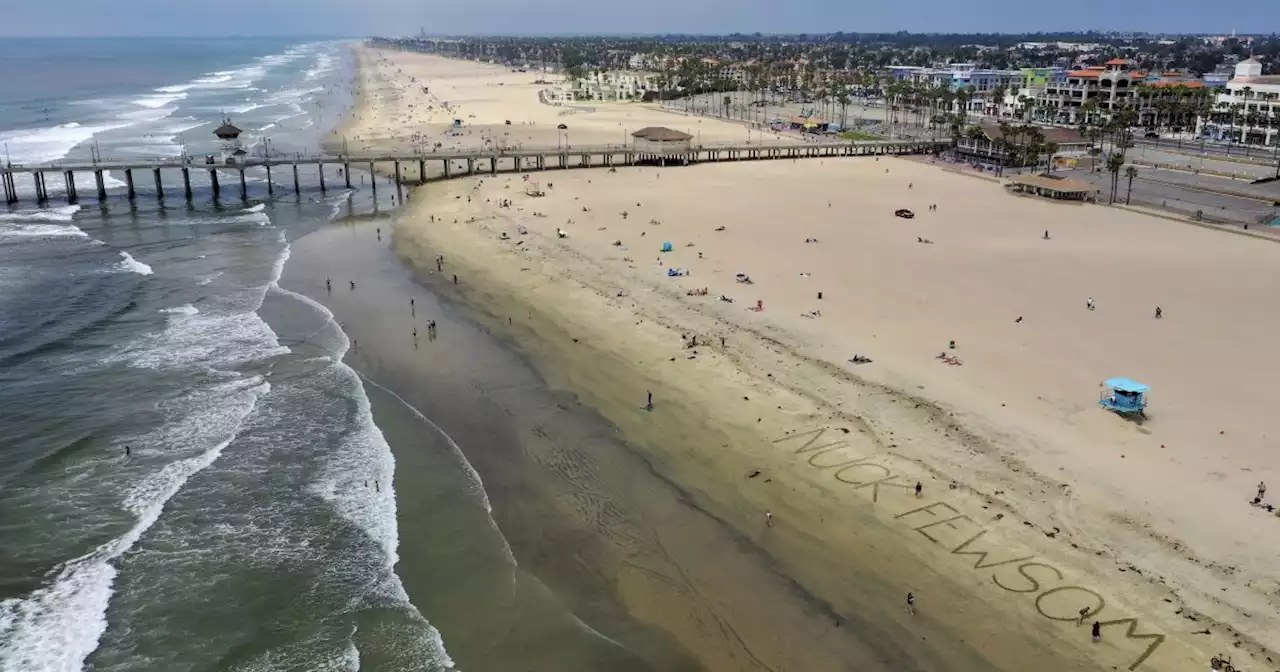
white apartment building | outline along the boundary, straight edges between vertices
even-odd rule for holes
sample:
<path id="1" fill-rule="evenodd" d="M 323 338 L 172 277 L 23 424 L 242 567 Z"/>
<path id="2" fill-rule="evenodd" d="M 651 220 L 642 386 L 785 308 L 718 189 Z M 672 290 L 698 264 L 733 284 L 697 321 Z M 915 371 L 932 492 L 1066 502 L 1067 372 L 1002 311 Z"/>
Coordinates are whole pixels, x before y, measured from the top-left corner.
<path id="1" fill-rule="evenodd" d="M 656 89 L 653 75 L 648 73 L 625 71 L 592 71 L 581 79 L 571 82 L 567 81 L 543 91 L 542 96 L 546 102 L 557 103 L 580 101 L 591 101 L 612 102 L 641 100 L 647 91 Z"/>
<path id="2" fill-rule="evenodd" d="M 1232 78 L 1227 82 L 1225 91 L 1216 97 L 1216 109 L 1200 122 L 1198 132 L 1214 139 L 1250 144 L 1258 144 L 1272 146 L 1280 144 L 1280 75 L 1262 75 L 1262 63 L 1254 58 L 1248 58 L 1237 64 Z"/>

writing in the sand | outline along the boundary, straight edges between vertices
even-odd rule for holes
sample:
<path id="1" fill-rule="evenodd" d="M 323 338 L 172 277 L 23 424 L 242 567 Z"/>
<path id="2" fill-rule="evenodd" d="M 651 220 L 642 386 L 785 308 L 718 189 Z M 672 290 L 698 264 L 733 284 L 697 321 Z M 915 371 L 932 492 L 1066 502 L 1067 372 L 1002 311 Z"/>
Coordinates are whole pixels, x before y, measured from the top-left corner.
<path id="1" fill-rule="evenodd" d="M 1094 589 L 1068 583 L 1063 572 L 1052 564 L 1031 554 L 1018 557 L 1000 557 L 995 548 L 983 544 L 987 528 L 949 503 L 938 501 L 921 504 L 919 499 L 911 495 L 912 508 L 894 515 L 894 519 L 908 526 L 930 542 L 946 548 L 953 555 L 973 558 L 974 571 L 991 572 L 990 580 L 997 588 L 1033 599 L 1036 611 L 1045 618 L 1085 627 L 1097 621 L 1103 629 L 1123 630 L 1124 638 L 1144 647 L 1127 668 L 1134 670 L 1145 662 L 1165 641 L 1165 634 L 1141 632 L 1139 619 L 1110 611 L 1104 621 L 1101 615 L 1107 607 L 1106 599 Z M 914 484 L 894 473 L 890 455 L 859 456 L 852 453 L 848 442 L 825 427 L 776 439 L 775 444 L 795 447 L 795 454 L 805 457 L 808 465 L 828 472 L 837 480 L 870 497 L 872 502 L 879 503 L 882 494 L 914 495 Z"/>

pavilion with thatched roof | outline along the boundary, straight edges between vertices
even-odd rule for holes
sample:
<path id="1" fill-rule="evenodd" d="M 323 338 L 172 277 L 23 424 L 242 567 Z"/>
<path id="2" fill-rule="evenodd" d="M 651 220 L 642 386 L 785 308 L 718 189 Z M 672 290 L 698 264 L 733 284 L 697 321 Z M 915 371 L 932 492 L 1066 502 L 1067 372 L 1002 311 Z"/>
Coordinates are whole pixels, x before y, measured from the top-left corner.
<path id="1" fill-rule="evenodd" d="M 1094 185 L 1080 181 L 1043 175 L 1020 175 L 1012 178 L 1004 185 L 1012 192 L 1036 195 L 1057 200 L 1078 201 L 1087 201 L 1100 190 Z"/>
<path id="2" fill-rule="evenodd" d="M 633 142 L 637 151 L 659 153 L 677 151 L 688 151 L 690 147 L 690 140 L 694 137 L 687 133 L 665 127 L 646 127 L 632 133 Z"/>

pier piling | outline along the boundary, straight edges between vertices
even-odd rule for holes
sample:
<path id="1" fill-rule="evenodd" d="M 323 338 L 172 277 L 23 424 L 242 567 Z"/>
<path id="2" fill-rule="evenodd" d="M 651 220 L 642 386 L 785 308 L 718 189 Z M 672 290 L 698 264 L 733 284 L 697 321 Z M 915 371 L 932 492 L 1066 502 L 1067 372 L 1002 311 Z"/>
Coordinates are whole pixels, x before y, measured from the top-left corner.
<path id="1" fill-rule="evenodd" d="M 394 181 L 396 186 L 397 196 L 403 204 L 402 176 L 401 173 L 401 164 L 399 160 L 394 162 L 395 177 Z"/>
<path id="2" fill-rule="evenodd" d="M 666 165 L 669 158 L 676 164 L 763 159 L 805 158 L 936 153 L 948 143 L 931 141 L 910 142 L 861 142 L 837 145 L 806 144 L 767 146 L 708 146 L 681 152 L 638 153 L 629 148 L 578 148 L 576 154 L 563 148 L 536 149 L 495 152 L 432 153 L 429 157 L 419 152 L 409 154 L 367 155 L 355 157 L 355 166 L 367 161 L 375 198 L 378 179 L 376 168 L 378 162 L 394 162 L 397 193 L 402 196 L 406 177 L 403 162 L 418 162 L 420 184 L 426 181 L 428 161 L 441 161 L 442 173 L 436 177 L 451 178 L 459 175 L 464 168 L 468 176 L 486 170 L 496 175 L 504 158 L 511 159 L 507 171 L 544 170 L 555 164 L 557 168 L 629 165 L 645 162 Z M 137 199 L 133 170 L 152 169 L 158 198 L 164 199 L 162 169 L 182 170 L 184 196 L 189 200 L 194 196 L 190 181 L 191 159 L 185 157 L 173 161 L 67 163 L 56 165 L 0 166 L 0 186 L 6 203 L 18 202 L 15 174 L 25 173 L 31 176 L 37 202 L 49 201 L 46 173 L 63 173 L 69 200 L 78 198 L 75 180 L 75 172 L 92 172 L 99 200 L 107 200 L 106 180 L 111 171 L 123 171 L 129 199 Z M 328 190 L 323 166 L 328 163 L 338 163 L 344 182 L 350 189 L 352 158 L 346 154 L 293 159 L 292 164 L 295 194 L 301 193 L 299 164 L 317 165 L 322 192 Z M 269 193 L 274 196 L 273 161 L 248 159 L 234 164 L 206 164 L 214 197 L 221 196 L 217 173 L 219 167 L 237 170 L 241 175 L 241 197 L 247 199 L 247 180 L 243 171 L 258 166 L 265 167 Z"/>

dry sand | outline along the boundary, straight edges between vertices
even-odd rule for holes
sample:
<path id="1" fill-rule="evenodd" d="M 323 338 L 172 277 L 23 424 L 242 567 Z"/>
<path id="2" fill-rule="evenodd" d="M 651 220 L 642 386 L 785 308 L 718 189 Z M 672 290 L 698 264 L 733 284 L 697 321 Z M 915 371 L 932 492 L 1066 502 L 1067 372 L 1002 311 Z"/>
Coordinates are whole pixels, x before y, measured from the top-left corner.
<path id="1" fill-rule="evenodd" d="M 1262 648 L 1280 649 L 1279 519 L 1247 504 L 1259 480 L 1274 480 L 1279 465 L 1265 421 L 1278 396 L 1264 376 L 1271 337 L 1280 326 L 1270 295 L 1280 278 L 1276 245 L 1104 207 L 1053 204 L 1005 195 L 1000 186 L 911 161 L 857 158 L 533 174 L 548 196 L 528 197 L 520 175 L 432 184 L 395 226 L 396 249 L 428 275 L 434 255 L 444 253 L 468 303 L 511 327 L 552 382 L 576 391 L 652 455 L 653 467 L 775 559 L 779 573 L 839 614 L 872 614 L 922 637 L 921 668 L 956 655 L 1002 669 L 1204 669 L 1211 653 L 1228 652 L 1246 669 L 1274 669 Z M 531 85 L 493 87 L 504 75 L 487 66 L 405 54 L 381 55 L 363 85 L 395 88 L 396 77 L 415 77 L 481 123 L 500 118 L 551 124 L 568 110 L 538 104 Z M 1150 420 L 1140 427 L 1096 408 L 1099 380 L 1120 374 L 1154 386 Z M 626 104 L 573 115 L 575 128 L 597 145 L 621 120 L 679 128 L 694 121 Z M 364 139 L 442 131 L 385 104 L 395 96 L 368 99 L 352 131 Z M 743 127 L 706 120 L 697 124 L 704 140 L 743 137 Z M 682 439 L 691 428 L 723 434 L 723 445 L 691 444 Z M 907 590 L 918 594 L 918 615 L 909 618 L 900 605 Z M 934 359 L 953 339 L 962 367 Z M 656 393 L 654 414 L 636 413 L 647 389 Z M 1103 622 L 1104 642 L 1089 642 L 1091 622 Z M 774 511 L 777 526 L 762 530 L 763 511 Z M 900 206 L 916 211 L 913 221 L 892 216 Z M 847 364 L 854 354 L 871 356 L 872 364 Z M 555 145 L 533 132 L 525 142 Z M 670 266 L 692 274 L 667 278 Z M 698 655 L 694 636 L 680 640 Z M 878 585 L 851 584 L 848 574 Z"/>
<path id="2" fill-rule="evenodd" d="M 769 144 L 797 142 L 801 137 L 760 131 L 743 125 L 663 112 L 654 105 L 612 103 L 555 105 L 539 103 L 538 91 L 550 85 L 533 83 L 541 77 L 559 80 L 559 76 L 514 72 L 500 66 L 423 55 L 359 48 L 356 53 L 361 67 L 357 83 L 362 98 L 337 135 L 351 154 L 386 150 L 431 152 L 476 148 L 594 147 L 631 144 L 630 133 L 650 125 L 664 125 L 691 134 L 696 142 Z M 417 180 L 416 166 L 406 166 L 405 180 Z M 461 129 L 452 129 L 454 119 L 464 122 Z"/>

